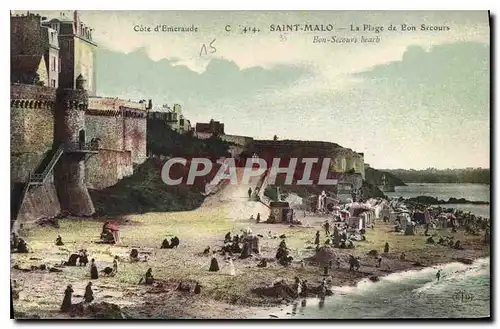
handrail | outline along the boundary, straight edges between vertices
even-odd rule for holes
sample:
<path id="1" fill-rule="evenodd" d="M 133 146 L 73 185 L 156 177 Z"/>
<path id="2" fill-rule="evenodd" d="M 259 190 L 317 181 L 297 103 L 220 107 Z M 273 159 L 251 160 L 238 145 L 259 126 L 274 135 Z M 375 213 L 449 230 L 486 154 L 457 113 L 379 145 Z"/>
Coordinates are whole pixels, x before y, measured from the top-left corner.
<path id="1" fill-rule="evenodd" d="M 43 179 L 50 173 L 59 159 L 63 153 L 63 151 L 64 151 L 62 146 L 59 146 L 59 147 L 56 151 L 51 160 L 45 169 L 42 174 L 43 175 Z"/>

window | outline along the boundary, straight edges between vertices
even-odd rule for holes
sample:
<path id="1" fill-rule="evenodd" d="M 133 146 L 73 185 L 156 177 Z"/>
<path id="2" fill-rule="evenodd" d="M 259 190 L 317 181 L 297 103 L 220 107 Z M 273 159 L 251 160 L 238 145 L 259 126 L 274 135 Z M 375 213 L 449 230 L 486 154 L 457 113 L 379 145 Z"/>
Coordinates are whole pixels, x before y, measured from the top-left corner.
<path id="1" fill-rule="evenodd" d="M 57 31 L 59 30 L 59 24 L 57 23 L 52 23 L 51 26 L 51 28 Z"/>
<path id="2" fill-rule="evenodd" d="M 61 59 L 59 56 L 58 65 L 58 73 L 62 72 L 61 71 Z"/>
<path id="3" fill-rule="evenodd" d="M 52 71 L 57 71 L 56 58 L 57 57 L 52 57 Z"/>
<path id="4" fill-rule="evenodd" d="M 55 88 L 56 87 L 56 83 L 55 79 L 51 79 L 51 87 Z"/>

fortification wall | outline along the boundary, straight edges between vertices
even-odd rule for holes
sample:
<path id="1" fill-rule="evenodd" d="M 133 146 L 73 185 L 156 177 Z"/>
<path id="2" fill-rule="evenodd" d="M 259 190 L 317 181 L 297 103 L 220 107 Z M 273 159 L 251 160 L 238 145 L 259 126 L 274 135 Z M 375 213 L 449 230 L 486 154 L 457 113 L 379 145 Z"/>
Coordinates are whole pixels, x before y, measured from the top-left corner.
<path id="1" fill-rule="evenodd" d="M 128 108 L 142 111 L 146 111 L 146 103 L 141 103 L 133 101 L 129 101 L 116 98 L 106 97 L 102 97 L 91 96 L 89 99 L 89 103 L 88 108 L 91 110 L 99 110 L 103 111 L 112 110 L 119 111 L 120 107 L 124 107 Z"/>
<path id="2" fill-rule="evenodd" d="M 98 138 L 101 140 L 100 147 L 106 149 L 123 150 L 124 145 L 123 141 L 124 125 L 123 120 L 121 116 L 97 115 L 90 115 L 88 112 L 85 116 L 86 136 L 86 140 L 89 141 L 93 138 Z"/>
<path id="3" fill-rule="evenodd" d="M 93 138 L 101 138 L 101 148 L 120 151 L 124 150 L 131 151 L 133 163 L 143 163 L 147 157 L 146 145 L 146 135 L 147 119 L 146 104 L 114 98 L 94 97 L 90 97 L 88 109 L 86 116 L 87 141 L 89 141 Z"/>
<path id="4" fill-rule="evenodd" d="M 44 152 L 35 152 L 15 153 L 11 153 L 10 159 L 11 171 L 11 183 L 23 183 L 27 181 L 30 173 L 33 173 L 46 157 L 49 152 L 48 150 Z"/>
<path id="5" fill-rule="evenodd" d="M 61 209 L 53 179 L 53 175 L 51 173 L 47 178 L 44 184 L 30 187 L 20 208 L 15 224 L 17 226 L 22 223 L 23 224 L 32 222 L 43 216 L 48 217 L 53 217 L 60 213 Z"/>
<path id="6" fill-rule="evenodd" d="M 237 145 L 242 146 L 246 146 L 252 143 L 253 142 L 253 138 L 245 136 L 231 135 L 223 134 L 225 135 L 220 135 L 220 138 L 225 141 L 234 143 Z"/>
<path id="7" fill-rule="evenodd" d="M 146 143 L 147 135 L 147 121 L 146 117 L 131 117 L 126 115 L 124 119 L 125 130 L 124 141 L 124 149 L 131 152 L 132 162 L 139 164 L 143 163 L 146 159 L 147 155 L 147 141 Z"/>
<path id="8" fill-rule="evenodd" d="M 113 110 L 118 111 L 119 109 L 119 99 L 117 98 L 95 97 L 90 96 L 92 97 L 89 97 L 88 109 L 91 110 L 102 110 L 100 111 Z"/>
<path id="9" fill-rule="evenodd" d="M 130 151 L 121 151 L 100 149 L 98 154 L 93 155 L 88 158 L 86 162 L 86 186 L 91 189 L 103 189 L 107 187 L 115 185 L 117 182 L 125 177 L 133 174 L 133 165 Z"/>
<path id="10" fill-rule="evenodd" d="M 54 133 L 54 110 L 56 90 L 52 88 L 41 86 L 17 84 L 11 84 L 11 135 L 10 139 L 11 147 L 11 180 L 14 182 L 25 182 L 30 172 L 34 170 L 40 162 L 44 159 L 46 154 L 53 147 Z"/>

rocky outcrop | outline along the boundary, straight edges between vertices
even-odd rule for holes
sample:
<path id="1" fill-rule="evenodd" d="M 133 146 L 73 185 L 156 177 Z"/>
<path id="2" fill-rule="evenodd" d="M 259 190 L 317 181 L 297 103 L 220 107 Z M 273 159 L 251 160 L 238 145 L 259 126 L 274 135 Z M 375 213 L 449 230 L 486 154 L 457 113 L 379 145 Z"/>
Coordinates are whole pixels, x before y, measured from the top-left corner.
<path id="1" fill-rule="evenodd" d="M 485 201 L 473 201 L 462 198 L 457 199 L 452 197 L 448 199 L 448 201 L 443 200 L 435 198 L 436 197 L 427 196 L 421 195 L 423 196 L 419 196 L 411 198 L 406 199 L 405 201 L 410 203 L 414 203 L 430 205 L 453 204 L 490 204 L 489 202 Z"/>
<path id="2" fill-rule="evenodd" d="M 388 172 L 382 171 L 370 167 L 366 167 L 368 168 L 365 168 L 365 181 L 369 183 L 370 184 L 377 186 L 382 184 L 382 177 L 385 176 L 385 181 L 388 187 L 389 186 L 406 186 L 405 182 L 399 178 Z"/>

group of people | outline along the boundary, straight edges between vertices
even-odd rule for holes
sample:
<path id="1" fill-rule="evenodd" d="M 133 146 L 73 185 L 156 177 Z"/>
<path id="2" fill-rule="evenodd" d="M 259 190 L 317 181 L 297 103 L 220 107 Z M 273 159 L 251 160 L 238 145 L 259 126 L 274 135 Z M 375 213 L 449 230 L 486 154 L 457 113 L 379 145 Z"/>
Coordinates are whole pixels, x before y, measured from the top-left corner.
<path id="1" fill-rule="evenodd" d="M 333 225 L 333 233 L 330 232 L 330 224 L 328 220 L 322 225 L 324 226 L 326 239 L 324 244 L 334 246 L 335 248 L 346 249 L 350 249 L 354 248 L 354 244 L 349 236 L 347 231 L 348 227 L 346 223 L 341 231 L 337 225 Z M 320 245 L 320 231 L 316 231 L 314 243 L 316 246 L 317 251 Z M 361 240 L 364 240 L 364 235 L 362 235 Z"/>
<path id="2" fill-rule="evenodd" d="M 14 232 L 13 231 L 11 238 L 11 252 L 24 253 L 29 253 L 29 248 L 26 242 L 23 238 L 21 238 Z"/>

